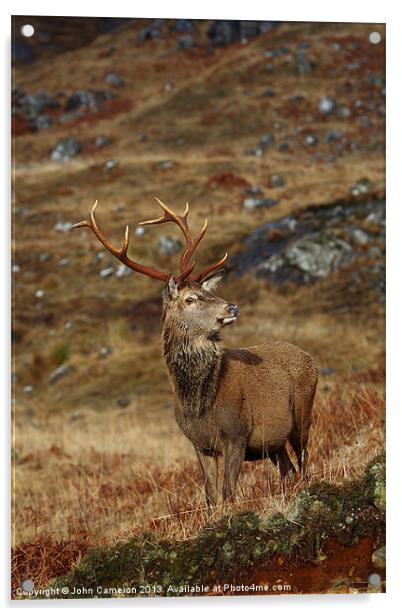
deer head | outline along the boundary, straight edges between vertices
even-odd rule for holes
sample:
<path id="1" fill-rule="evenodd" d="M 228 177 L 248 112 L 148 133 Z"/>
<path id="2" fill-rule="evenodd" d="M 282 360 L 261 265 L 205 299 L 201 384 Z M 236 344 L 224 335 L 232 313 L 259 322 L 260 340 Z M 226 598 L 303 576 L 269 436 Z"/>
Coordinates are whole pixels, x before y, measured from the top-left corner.
<path id="1" fill-rule="evenodd" d="M 105 247 L 110 252 L 129 268 L 137 272 L 167 283 L 163 296 L 164 310 L 164 320 L 169 316 L 181 330 L 189 332 L 214 336 L 219 332 L 220 328 L 235 321 L 239 313 L 238 307 L 215 296 L 212 292 L 223 275 L 224 271 L 219 269 L 227 258 L 227 253 L 218 261 L 203 270 L 197 276 L 193 273 L 196 265 L 193 254 L 207 231 L 207 219 L 199 233 L 194 239 L 187 223 L 189 209 L 188 202 L 182 216 L 178 215 L 155 197 L 164 212 L 160 218 L 141 222 L 141 226 L 161 224 L 171 222 L 179 226 L 185 238 L 185 246 L 179 262 L 180 273 L 176 275 L 162 272 L 134 261 L 128 256 L 129 236 L 129 227 L 126 226 L 123 246 L 119 249 L 112 245 L 105 235 L 95 218 L 97 200 L 92 208 L 90 220 L 85 220 L 75 224 L 72 228 L 88 227 Z"/>

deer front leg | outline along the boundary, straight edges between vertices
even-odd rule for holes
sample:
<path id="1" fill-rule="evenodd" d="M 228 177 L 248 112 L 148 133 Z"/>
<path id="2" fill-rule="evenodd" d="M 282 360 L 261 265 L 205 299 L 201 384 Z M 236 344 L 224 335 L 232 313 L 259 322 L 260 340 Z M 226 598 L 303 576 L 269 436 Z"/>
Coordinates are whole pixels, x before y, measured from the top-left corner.
<path id="1" fill-rule="evenodd" d="M 208 456 L 201 452 L 199 449 L 195 448 L 196 454 L 202 470 L 204 482 L 206 501 L 209 509 L 216 505 L 218 500 L 218 459 L 214 456 Z"/>
<path id="2" fill-rule="evenodd" d="M 241 441 L 235 442 L 228 440 L 225 445 L 224 456 L 224 473 L 223 496 L 224 501 L 229 501 L 233 500 L 236 486 L 240 471 L 242 461 L 244 460 L 246 447 L 246 442 Z"/>

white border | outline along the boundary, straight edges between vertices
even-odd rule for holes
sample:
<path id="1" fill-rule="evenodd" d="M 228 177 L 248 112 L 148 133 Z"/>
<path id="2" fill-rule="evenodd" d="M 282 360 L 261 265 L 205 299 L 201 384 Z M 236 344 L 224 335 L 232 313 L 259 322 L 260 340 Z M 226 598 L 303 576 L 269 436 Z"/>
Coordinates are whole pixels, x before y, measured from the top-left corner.
<path id="1" fill-rule="evenodd" d="M 233 0 L 210 1 L 205 0 L 201 3 L 192 3 L 176 0 L 167 3 L 152 1 L 141 3 L 115 0 L 111 5 L 72 0 L 67 5 L 48 1 L 24 2 L 3 2 L 1 24 L 4 55 L 2 65 L 4 95 L 1 99 L 3 127 L 2 155 L 4 163 L 1 167 L 3 192 L 3 216 L 0 228 L 2 301 L 1 306 L 1 368 L 3 434 L 7 435 L 3 442 L 3 483 L 1 515 L 3 548 L 1 552 L 0 595 L 4 606 L 18 611 L 44 609 L 74 609 L 74 613 L 87 609 L 133 609 L 137 612 L 160 609 L 169 614 L 178 609 L 195 611 L 227 609 L 241 613 L 248 607 L 263 611 L 280 609 L 281 613 L 308 610 L 309 614 L 324 610 L 329 613 L 345 609 L 366 614 L 377 612 L 379 608 L 391 609 L 398 604 L 401 546 L 400 468 L 399 459 L 402 411 L 399 407 L 398 384 L 400 380 L 400 350 L 402 346 L 400 322 L 402 310 L 399 288 L 402 282 L 400 273 L 401 253 L 401 206 L 398 198 L 401 191 L 401 165 L 400 146 L 402 142 L 401 119 L 401 84 L 398 66 L 402 57 L 401 40 L 401 12 L 396 1 L 388 0 L 378 2 L 339 0 L 335 3 L 309 0 L 287 0 L 279 3 L 251 0 L 237 5 Z M 284 21 L 321 21 L 387 23 L 387 463 L 387 481 L 388 493 L 387 530 L 389 539 L 387 547 L 387 595 L 341 596 L 245 597 L 214 599 L 152 599 L 141 602 L 114 600 L 97 602 L 74 601 L 73 605 L 62 602 L 30 602 L 21 603 L 8 601 L 9 587 L 9 479 L 9 428 L 8 411 L 10 403 L 9 388 L 10 361 L 8 344 L 10 316 L 9 308 L 10 234 L 10 180 L 9 98 L 10 86 L 10 14 L 130 17 L 179 17 L 207 19 L 219 18 L 242 19 L 274 19 Z"/>

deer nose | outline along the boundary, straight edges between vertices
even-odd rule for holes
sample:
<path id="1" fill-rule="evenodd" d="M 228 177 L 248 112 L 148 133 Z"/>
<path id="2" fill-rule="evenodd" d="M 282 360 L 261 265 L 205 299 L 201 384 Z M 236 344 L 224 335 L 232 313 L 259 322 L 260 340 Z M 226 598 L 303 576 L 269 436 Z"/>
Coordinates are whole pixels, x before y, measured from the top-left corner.
<path id="1" fill-rule="evenodd" d="M 227 311 L 233 316 L 238 316 L 240 311 L 238 306 L 233 304 L 228 304 L 227 307 Z"/>

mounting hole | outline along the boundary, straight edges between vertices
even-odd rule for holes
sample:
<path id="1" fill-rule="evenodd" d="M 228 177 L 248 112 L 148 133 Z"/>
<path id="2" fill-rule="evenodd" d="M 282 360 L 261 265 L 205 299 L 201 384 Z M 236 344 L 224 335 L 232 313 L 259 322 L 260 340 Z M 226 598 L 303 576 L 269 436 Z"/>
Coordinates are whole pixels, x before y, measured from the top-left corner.
<path id="1" fill-rule="evenodd" d="M 32 592 L 34 588 L 34 584 L 33 580 L 29 579 L 22 581 L 22 589 L 27 592 Z"/>
<path id="2" fill-rule="evenodd" d="M 22 26 L 20 30 L 22 35 L 25 37 L 31 37 L 33 36 L 35 31 L 34 27 L 30 24 L 26 24 Z"/>
<path id="3" fill-rule="evenodd" d="M 378 32 L 371 32 L 369 35 L 369 42 L 375 45 L 381 42 L 381 34 Z"/>

